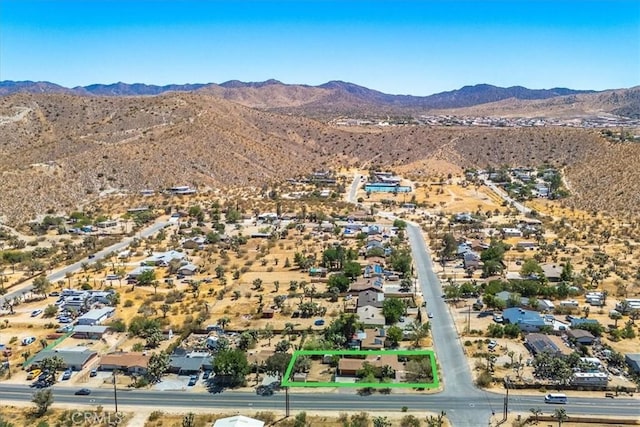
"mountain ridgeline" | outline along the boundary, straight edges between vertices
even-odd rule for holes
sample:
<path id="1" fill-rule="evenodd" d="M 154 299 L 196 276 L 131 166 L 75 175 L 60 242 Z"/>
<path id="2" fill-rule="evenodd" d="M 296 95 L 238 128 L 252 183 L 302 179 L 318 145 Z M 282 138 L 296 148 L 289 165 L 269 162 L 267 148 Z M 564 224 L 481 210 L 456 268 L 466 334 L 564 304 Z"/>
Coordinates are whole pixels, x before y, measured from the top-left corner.
<path id="1" fill-rule="evenodd" d="M 305 106 L 312 109 L 334 108 L 340 110 L 359 110 L 363 108 L 400 111 L 401 110 L 422 110 L 460 108 L 495 102 L 508 99 L 529 100 L 538 100 L 570 95 L 588 94 L 594 91 L 561 88 L 545 89 L 530 89 L 519 86 L 506 88 L 485 84 L 464 87 L 460 89 L 427 96 L 392 95 L 347 82 L 333 81 L 317 86 L 286 84 L 276 80 L 269 80 L 262 82 L 244 82 L 233 80 L 219 84 L 174 84 L 161 86 L 136 83 L 130 84 L 120 82 L 112 84 L 97 84 L 68 88 L 48 82 L 20 82 L 6 81 L 0 82 L 0 95 L 7 95 L 15 93 L 60 93 L 84 96 L 148 96 L 158 95 L 168 92 L 205 92 L 255 108 L 276 109 Z"/>

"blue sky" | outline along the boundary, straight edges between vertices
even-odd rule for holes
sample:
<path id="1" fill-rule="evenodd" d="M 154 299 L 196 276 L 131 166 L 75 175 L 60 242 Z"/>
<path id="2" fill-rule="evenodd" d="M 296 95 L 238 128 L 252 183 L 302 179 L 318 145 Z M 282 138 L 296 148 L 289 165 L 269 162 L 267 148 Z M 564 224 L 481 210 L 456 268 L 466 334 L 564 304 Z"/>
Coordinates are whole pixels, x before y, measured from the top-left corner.
<path id="1" fill-rule="evenodd" d="M 446 1 L 300 0 L 296 1 L 116 0 L 0 0 L 0 80 L 44 80 L 68 86 L 118 82 L 158 84 L 223 82 L 228 80 L 261 81 L 272 78 L 288 83 L 317 85 L 332 80 L 344 80 L 388 93 L 424 95 L 485 82 L 501 86 L 521 85 L 532 88 L 564 87 L 599 90 L 640 85 L 640 1 L 560 1 Z"/>

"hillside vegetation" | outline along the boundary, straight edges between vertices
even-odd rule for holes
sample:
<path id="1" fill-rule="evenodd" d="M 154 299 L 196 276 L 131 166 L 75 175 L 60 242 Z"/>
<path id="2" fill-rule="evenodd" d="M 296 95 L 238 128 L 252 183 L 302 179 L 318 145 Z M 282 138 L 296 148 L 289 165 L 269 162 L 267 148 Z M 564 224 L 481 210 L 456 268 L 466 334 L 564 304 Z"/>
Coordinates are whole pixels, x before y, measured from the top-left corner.
<path id="1" fill-rule="evenodd" d="M 314 120 L 252 109 L 210 95 L 174 92 L 152 97 L 92 97 L 63 94 L 18 94 L 0 98 L 0 212 L 8 222 L 22 221 L 47 211 L 65 211 L 102 193 L 164 188 L 175 185 L 191 185 L 201 189 L 231 186 L 258 186 L 312 171 L 337 166 L 369 166 L 392 167 L 407 175 L 431 175 L 465 168 L 509 165 L 538 166 L 545 163 L 566 168 L 571 188 L 578 196 L 570 202 L 579 206 L 637 211 L 638 179 L 627 178 L 637 174 L 640 156 L 635 145 L 612 145 L 601 139 L 597 131 L 559 128 L 456 128 L 411 126 L 379 128 L 334 128 Z"/>

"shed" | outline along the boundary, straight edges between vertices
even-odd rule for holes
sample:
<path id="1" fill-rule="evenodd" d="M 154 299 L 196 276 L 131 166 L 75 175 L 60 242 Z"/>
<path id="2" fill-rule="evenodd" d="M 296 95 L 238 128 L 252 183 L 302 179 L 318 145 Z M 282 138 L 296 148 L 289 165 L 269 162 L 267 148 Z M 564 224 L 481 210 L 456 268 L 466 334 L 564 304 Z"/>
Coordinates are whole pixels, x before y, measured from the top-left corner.
<path id="1" fill-rule="evenodd" d="M 103 335 L 107 332 L 109 328 L 108 326 L 92 325 L 78 325 L 73 328 L 72 338 L 81 339 L 101 339 Z"/>

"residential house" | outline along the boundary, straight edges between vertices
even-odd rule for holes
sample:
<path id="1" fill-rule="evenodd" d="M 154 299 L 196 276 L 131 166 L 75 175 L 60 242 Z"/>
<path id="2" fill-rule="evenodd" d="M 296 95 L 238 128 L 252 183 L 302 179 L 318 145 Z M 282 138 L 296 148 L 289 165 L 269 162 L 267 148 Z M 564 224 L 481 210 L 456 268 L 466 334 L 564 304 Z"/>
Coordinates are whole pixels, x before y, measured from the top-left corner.
<path id="1" fill-rule="evenodd" d="M 91 325 L 76 325 L 73 329 L 71 337 L 78 339 L 88 339 L 97 340 L 102 338 L 105 333 L 109 330 L 109 326 Z"/>
<path id="2" fill-rule="evenodd" d="M 211 355 L 207 352 L 194 352 L 196 351 L 189 352 L 182 348 L 177 348 L 170 357 L 170 364 L 169 371 L 181 375 L 185 375 L 196 374 L 203 370 L 213 370 Z"/>
<path id="3" fill-rule="evenodd" d="M 262 421 L 244 416 L 240 415 L 224 418 L 219 419 L 214 422 L 213 427 L 264 427 L 265 423 Z"/>
<path id="4" fill-rule="evenodd" d="M 154 267 L 144 265 L 139 267 L 138 267 L 131 271 L 127 274 L 127 279 L 130 280 L 137 280 L 144 272 L 149 271 L 154 271 Z"/>
<path id="5" fill-rule="evenodd" d="M 626 362 L 628 366 L 630 371 L 637 374 L 640 374 L 640 353 L 637 353 L 633 354 L 626 354 L 625 357 L 625 362 Z"/>
<path id="6" fill-rule="evenodd" d="M 549 282 L 560 282 L 563 268 L 559 265 L 546 263 L 548 264 L 541 264 L 540 267 L 542 268 L 544 275 Z"/>
<path id="7" fill-rule="evenodd" d="M 115 312 L 115 307 L 103 307 L 105 308 L 95 309 L 91 310 L 78 318 L 77 321 L 77 325 L 98 325 L 100 324 L 112 316 Z"/>
<path id="8" fill-rule="evenodd" d="M 377 327 L 381 327 L 385 325 L 385 318 L 382 312 L 381 307 L 377 307 L 369 305 L 365 305 L 363 306 L 359 306 L 356 311 L 357 316 L 360 322 L 362 322 L 364 326 Z"/>
<path id="9" fill-rule="evenodd" d="M 365 358 L 366 359 L 341 358 L 338 363 L 337 375 L 342 376 L 356 376 L 366 362 L 376 367 L 390 366 L 395 371 L 397 376 L 399 372 L 404 370 L 403 364 L 399 361 L 397 356 L 393 355 L 372 355 Z"/>
<path id="10" fill-rule="evenodd" d="M 142 265 L 151 266 L 161 266 L 165 267 L 169 265 L 172 260 L 185 260 L 187 254 L 173 250 L 165 252 L 155 253 L 151 256 L 142 261 Z"/>
<path id="11" fill-rule="evenodd" d="M 186 263 L 188 264 L 183 265 L 178 268 L 177 273 L 184 276 L 190 276 L 195 275 L 198 271 L 198 266 L 195 266 L 197 265 L 190 263 Z"/>
<path id="12" fill-rule="evenodd" d="M 502 233 L 505 238 L 512 237 L 522 237 L 523 233 L 520 229 L 516 228 L 502 228 Z"/>
<path id="13" fill-rule="evenodd" d="M 356 295 L 362 292 L 369 290 L 381 293 L 383 293 L 383 280 L 380 278 L 375 278 L 373 279 L 360 279 L 355 282 L 351 283 L 348 293 L 354 295 Z"/>
<path id="14" fill-rule="evenodd" d="M 93 359 L 97 357 L 97 352 L 82 346 L 72 347 L 54 349 L 46 349 L 39 352 L 30 362 L 29 370 L 44 359 L 57 356 L 64 362 L 63 369 L 70 369 L 75 371 L 79 371 L 85 368 Z"/>
<path id="15" fill-rule="evenodd" d="M 378 277 L 382 277 L 384 273 L 384 269 L 382 265 L 373 263 L 370 262 L 369 264 L 364 267 L 363 273 L 363 277 L 366 278 Z"/>
<path id="16" fill-rule="evenodd" d="M 571 350 L 563 343 L 562 339 L 556 336 L 536 333 L 530 333 L 525 336 L 525 345 L 531 352 L 534 356 L 538 354 L 545 353 L 555 356 L 561 356 L 570 354 Z"/>
<path id="17" fill-rule="evenodd" d="M 141 375 L 146 373 L 151 356 L 143 352 L 124 352 L 120 351 L 104 355 L 100 360 L 99 369 L 105 371 L 112 371 L 116 370 L 123 373 Z"/>
<path id="18" fill-rule="evenodd" d="M 384 349 L 386 338 L 386 331 L 383 326 L 379 328 L 373 328 L 365 329 L 364 331 L 356 333 L 354 337 L 355 344 L 359 347 L 360 350 L 379 350 Z"/>
<path id="19" fill-rule="evenodd" d="M 481 260 L 480 255 L 472 251 L 463 254 L 463 261 L 464 269 L 467 270 L 474 270 L 479 268 L 480 266 Z"/>
<path id="20" fill-rule="evenodd" d="M 537 312 L 516 307 L 512 307 L 503 311 L 503 315 L 504 322 L 518 325 L 522 331 L 537 332 L 541 327 L 545 326 L 545 321 Z"/>
<path id="21" fill-rule="evenodd" d="M 584 345 L 590 345 L 594 343 L 595 337 L 591 332 L 585 330 L 579 329 L 572 329 L 567 331 L 567 336 L 573 341 L 579 344 Z"/>
<path id="22" fill-rule="evenodd" d="M 376 290 L 366 290 L 359 293 L 358 296 L 358 301 L 357 306 L 360 307 L 366 306 L 368 305 L 380 308 L 383 306 L 384 298 L 384 293 Z"/>

